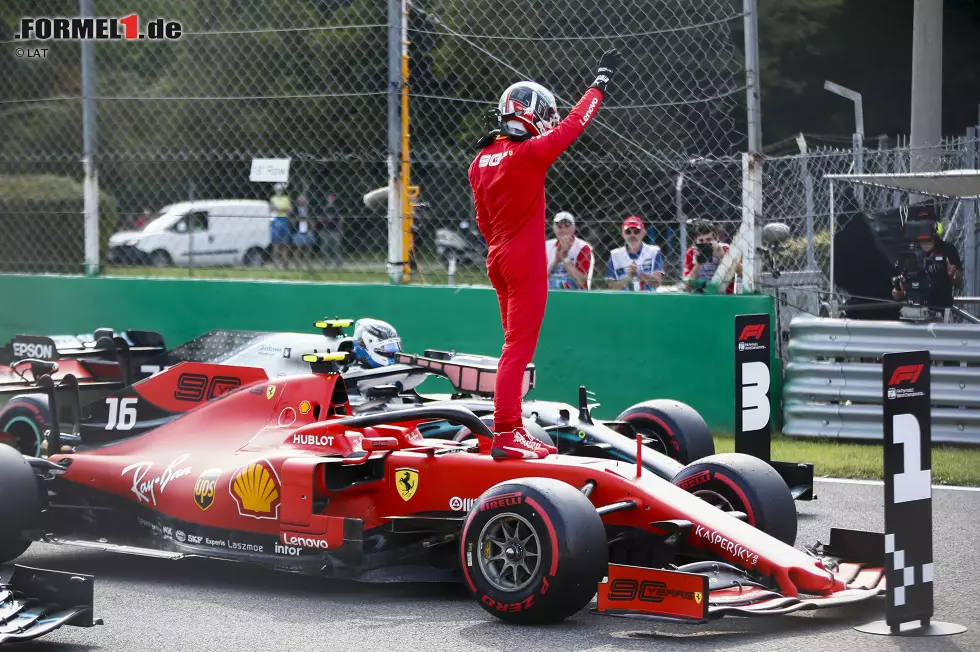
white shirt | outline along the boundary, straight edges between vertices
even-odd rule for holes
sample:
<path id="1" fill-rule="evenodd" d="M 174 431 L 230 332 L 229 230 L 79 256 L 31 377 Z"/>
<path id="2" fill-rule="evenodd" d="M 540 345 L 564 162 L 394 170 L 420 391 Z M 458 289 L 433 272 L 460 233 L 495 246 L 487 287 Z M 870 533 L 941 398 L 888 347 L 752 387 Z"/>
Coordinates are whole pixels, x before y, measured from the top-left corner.
<path id="1" fill-rule="evenodd" d="M 659 246 L 643 242 L 639 251 L 635 253 L 629 252 L 625 245 L 616 249 L 611 252 L 606 271 L 606 279 L 611 280 L 621 280 L 627 278 L 631 263 L 636 262 L 637 272 L 647 275 L 651 275 L 656 272 L 663 272 L 663 258 Z M 655 287 L 649 285 L 643 281 L 638 276 L 634 276 L 631 287 L 629 283 L 624 289 L 638 291 L 655 291 Z"/>
<path id="2" fill-rule="evenodd" d="M 580 272 L 586 276 L 586 288 L 591 289 L 594 262 L 594 258 L 591 246 L 585 241 L 580 238 L 576 237 L 564 260 L 554 267 L 549 274 L 549 288 L 579 289 L 574 280 L 564 267 L 564 262 L 573 262 Z M 557 253 L 557 239 L 553 238 L 545 242 L 548 268 L 554 264 Z"/>

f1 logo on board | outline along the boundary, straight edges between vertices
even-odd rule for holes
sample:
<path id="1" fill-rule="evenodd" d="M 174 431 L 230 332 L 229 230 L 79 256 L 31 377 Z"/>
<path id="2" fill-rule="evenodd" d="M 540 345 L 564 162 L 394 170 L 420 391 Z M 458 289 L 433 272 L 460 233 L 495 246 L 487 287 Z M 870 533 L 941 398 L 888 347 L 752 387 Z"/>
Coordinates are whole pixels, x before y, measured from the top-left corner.
<path id="1" fill-rule="evenodd" d="M 906 365 L 897 367 L 893 373 L 887 385 L 892 386 L 905 382 L 913 384 L 917 381 L 925 365 Z"/>
<path id="2" fill-rule="evenodd" d="M 740 334 L 739 341 L 745 341 L 749 339 L 760 340 L 765 331 L 766 325 L 764 324 L 751 324 L 745 326 Z"/>
<path id="3" fill-rule="evenodd" d="M 892 374 L 889 380 L 886 394 L 888 399 L 906 398 L 924 395 L 922 391 L 917 391 L 915 387 L 896 388 L 896 386 L 904 384 L 915 385 L 918 381 L 924 369 L 924 365 L 919 364 L 917 365 L 906 365 L 898 366 Z"/>

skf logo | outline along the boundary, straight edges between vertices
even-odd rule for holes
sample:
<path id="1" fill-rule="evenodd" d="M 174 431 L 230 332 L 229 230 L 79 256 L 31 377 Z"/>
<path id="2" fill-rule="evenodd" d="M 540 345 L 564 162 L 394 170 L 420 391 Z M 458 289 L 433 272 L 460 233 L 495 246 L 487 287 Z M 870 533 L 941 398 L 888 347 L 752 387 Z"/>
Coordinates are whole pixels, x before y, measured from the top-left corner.
<path id="1" fill-rule="evenodd" d="M 905 365 L 897 367 L 893 373 L 888 384 L 890 386 L 898 385 L 902 382 L 907 382 L 912 385 L 917 381 L 924 367 L 924 365 Z"/>
<path id="2" fill-rule="evenodd" d="M 745 341 L 751 339 L 760 340 L 765 331 L 765 324 L 761 324 L 751 325 L 751 324 L 744 327 L 739 337 L 739 341 Z"/>
<path id="3" fill-rule="evenodd" d="M 415 494 L 417 490 L 419 478 L 419 474 L 418 470 L 410 468 L 401 468 L 396 470 L 396 488 L 398 493 L 405 502 L 409 501 Z"/>
<path id="4" fill-rule="evenodd" d="M 487 167 L 497 167 L 507 156 L 511 156 L 513 152 L 509 150 L 508 151 L 500 153 L 482 155 L 479 160 L 478 167 L 482 168 Z"/>

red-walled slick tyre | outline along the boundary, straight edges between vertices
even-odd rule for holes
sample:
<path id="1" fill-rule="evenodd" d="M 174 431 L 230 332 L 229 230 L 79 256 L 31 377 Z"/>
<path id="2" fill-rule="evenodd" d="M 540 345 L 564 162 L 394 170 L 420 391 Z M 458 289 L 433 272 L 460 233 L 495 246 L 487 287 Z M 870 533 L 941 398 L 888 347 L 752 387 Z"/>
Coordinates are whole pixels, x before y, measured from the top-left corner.
<path id="1" fill-rule="evenodd" d="M 654 440 L 648 446 L 676 460 L 682 464 L 687 464 L 715 453 L 714 441 L 710 430 L 700 414 L 689 406 L 678 401 L 667 399 L 658 399 L 643 402 L 633 405 L 621 413 L 615 420 L 629 422 L 637 432 Z"/>
<path id="2" fill-rule="evenodd" d="M 465 581 L 473 595 L 485 610 L 503 620 L 517 624 L 541 624 L 561 621 L 573 615 L 589 604 L 608 568 L 607 540 L 601 518 L 588 498 L 574 487 L 558 480 L 543 478 L 525 478 L 498 484 L 484 493 L 466 518 L 461 541 L 461 560 Z"/>
<path id="3" fill-rule="evenodd" d="M 767 463 L 755 457 L 737 453 L 728 453 L 707 457 L 685 467 L 672 479 L 672 483 L 725 511 L 745 512 L 749 524 L 791 546 L 795 544 L 798 524 L 796 506 L 790 490 L 781 476 Z"/>

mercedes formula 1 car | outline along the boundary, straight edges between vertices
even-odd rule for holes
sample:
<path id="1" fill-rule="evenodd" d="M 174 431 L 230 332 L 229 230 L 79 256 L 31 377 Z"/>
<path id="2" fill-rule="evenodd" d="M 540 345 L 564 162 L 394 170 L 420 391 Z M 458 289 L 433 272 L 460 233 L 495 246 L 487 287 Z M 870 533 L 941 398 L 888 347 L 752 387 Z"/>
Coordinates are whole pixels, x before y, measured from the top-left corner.
<path id="1" fill-rule="evenodd" d="M 748 514 L 720 510 L 644 467 L 642 445 L 634 464 L 569 452 L 538 460 L 494 460 L 474 439 L 490 437 L 486 423 L 465 406 L 446 403 L 355 415 L 346 383 L 336 366 L 347 353 L 301 355 L 311 368 L 304 374 L 271 378 L 258 367 L 183 362 L 109 396 L 77 422 L 78 441 L 67 451 L 37 459 L 0 445 L 0 562 L 15 560 L 34 540 L 171 559 L 194 556 L 248 562 L 281 570 L 370 582 L 453 581 L 464 583 L 482 608 L 503 620 L 519 623 L 555 622 L 576 613 L 598 596 L 596 610 L 610 615 L 641 614 L 698 622 L 730 614 L 779 614 L 870 599 L 884 592 L 882 534 L 834 529 L 828 544 L 800 550 L 746 523 Z M 789 487 L 767 463 L 749 456 L 714 455 L 698 463 L 742 472 L 741 490 L 753 493 L 764 508 L 796 520 Z M 441 420 L 457 424 L 477 436 L 455 440 L 425 438 L 420 427 Z M 58 427 L 48 431 L 49 451 L 63 451 Z M 479 378 L 479 369 L 460 361 L 460 374 Z"/>

